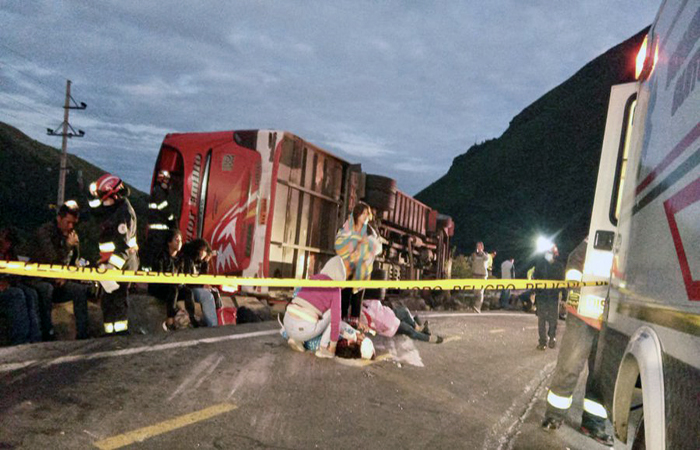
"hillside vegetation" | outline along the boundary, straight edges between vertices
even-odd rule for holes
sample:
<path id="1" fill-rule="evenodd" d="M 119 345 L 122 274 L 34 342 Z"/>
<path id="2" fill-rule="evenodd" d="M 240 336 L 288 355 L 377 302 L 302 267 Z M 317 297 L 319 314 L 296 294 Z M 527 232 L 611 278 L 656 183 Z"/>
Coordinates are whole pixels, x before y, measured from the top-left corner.
<path id="1" fill-rule="evenodd" d="M 634 80 L 635 57 L 647 30 L 644 30 L 590 62 L 562 84 L 551 90 L 512 119 L 506 131 L 500 137 L 473 146 L 455 158 L 448 172 L 417 195 L 418 199 L 445 214 L 452 216 L 456 225 L 454 241 L 459 253 L 472 253 L 476 241 L 483 240 L 488 251 L 498 250 L 497 264 L 507 255 L 515 256 L 520 275 L 529 267 L 535 238 L 539 234 L 554 236 L 564 257 L 582 240 L 588 231 L 600 156 L 610 90 L 612 85 Z"/>
<path id="2" fill-rule="evenodd" d="M 32 236 L 35 229 L 55 217 L 55 211 L 60 163 L 60 150 L 43 144 L 30 138 L 19 130 L 0 121 L 0 228 L 11 226 L 16 228 L 22 240 L 26 243 Z M 100 177 L 105 171 L 76 156 L 69 154 L 66 181 L 65 199 L 78 200 L 82 213 L 78 231 L 81 241 L 81 252 L 84 257 L 92 259 L 97 258 L 97 224 L 90 217 L 87 204 L 89 184 Z M 147 195 L 131 187 L 130 199 L 138 217 L 143 218 L 139 225 L 140 230 L 144 228 L 147 206 Z"/>

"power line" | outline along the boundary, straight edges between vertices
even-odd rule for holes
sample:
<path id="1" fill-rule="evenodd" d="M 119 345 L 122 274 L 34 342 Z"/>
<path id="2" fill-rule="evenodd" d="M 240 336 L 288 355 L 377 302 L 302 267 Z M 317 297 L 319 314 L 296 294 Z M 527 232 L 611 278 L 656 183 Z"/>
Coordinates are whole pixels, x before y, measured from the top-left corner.
<path id="1" fill-rule="evenodd" d="M 54 117 L 45 112 L 41 111 L 37 109 L 32 106 L 18 100 L 12 97 L 9 94 L 1 93 L 0 94 L 1 95 L 11 100 L 28 108 L 36 112 L 51 118 L 53 118 Z"/>
<path id="2" fill-rule="evenodd" d="M 43 124 L 39 124 L 35 122 L 29 121 L 23 118 L 21 118 L 13 114 L 9 113 L 6 111 L 0 111 L 0 114 L 3 114 L 12 117 L 25 123 L 29 123 L 43 128 L 46 126 Z"/>
<path id="3" fill-rule="evenodd" d="M 4 65 L 5 64 L 14 70 L 18 72 L 51 89 L 57 92 L 62 94 L 62 91 L 53 86 L 51 86 L 40 80 L 23 72 L 6 61 L 4 61 Z M 37 63 L 30 58 L 15 50 L 8 46 L 4 43 L 0 41 L 0 46 L 1 46 L 7 49 L 11 52 L 19 56 L 32 64 L 36 64 Z M 61 73 L 57 75 L 62 76 Z M 62 78 L 67 78 L 66 76 Z"/>

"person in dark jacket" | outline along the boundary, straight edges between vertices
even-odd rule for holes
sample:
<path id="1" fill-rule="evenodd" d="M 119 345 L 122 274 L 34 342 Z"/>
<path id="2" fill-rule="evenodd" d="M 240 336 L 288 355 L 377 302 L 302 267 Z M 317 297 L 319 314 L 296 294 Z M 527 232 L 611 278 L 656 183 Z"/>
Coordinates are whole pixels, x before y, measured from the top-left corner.
<path id="1" fill-rule="evenodd" d="M 40 324 L 37 313 L 38 297 L 36 290 L 28 286 L 21 277 L 0 274 L 0 309 L 9 318 L 10 330 L 10 344 L 14 345 L 37 342 L 41 340 Z M 7 261 L 18 261 L 16 250 L 18 239 L 16 231 L 11 228 L 0 229 L 0 259 Z"/>
<path id="2" fill-rule="evenodd" d="M 185 244 L 182 249 L 182 265 L 183 273 L 194 275 L 205 274 L 208 272 L 208 263 L 213 254 L 211 247 L 207 241 L 201 238 L 195 239 Z M 214 327 L 218 325 L 216 310 L 216 301 L 209 287 L 198 285 L 187 285 L 182 289 L 186 292 L 190 292 L 196 302 L 200 303 L 202 309 L 204 325 L 208 327 Z M 194 316 L 194 310 L 188 306 L 186 301 L 186 305 L 192 324 L 197 327 L 198 322 Z"/>
<path id="3" fill-rule="evenodd" d="M 32 262 L 70 266 L 76 266 L 80 257 L 80 251 L 79 238 L 75 228 L 79 220 L 80 212 L 76 201 L 68 200 L 58 210 L 56 219 L 45 224 L 37 230 L 30 258 Z M 55 338 L 51 315 L 53 304 L 72 301 L 76 323 L 76 339 L 88 339 L 88 311 L 87 302 L 91 286 L 79 282 L 61 279 L 36 279 L 30 281 L 31 287 L 37 290 L 39 303 L 39 315 L 41 324 L 42 338 L 46 340 L 54 340 Z"/>
<path id="4" fill-rule="evenodd" d="M 136 236 L 137 230 L 137 221 L 135 213 L 127 197 L 130 192 L 119 177 L 106 173 L 90 186 L 90 191 L 94 198 L 91 206 L 99 199 L 100 206 L 94 211 L 102 217 L 99 240 L 100 265 L 106 268 L 133 271 L 138 269 L 139 263 L 137 251 L 138 247 Z M 118 283 L 106 281 L 101 283 L 106 292 L 102 301 L 102 306 L 104 322 L 104 330 L 106 334 L 128 334 L 128 291 L 129 283 Z"/>
<path id="5" fill-rule="evenodd" d="M 182 262 L 179 258 L 182 245 L 182 235 L 180 231 L 176 229 L 170 229 L 168 233 L 166 241 L 161 249 L 152 261 L 152 270 L 162 273 L 182 273 Z M 148 289 L 150 294 L 163 301 L 166 305 L 166 319 L 163 325 L 165 331 L 175 330 L 175 317 L 178 311 L 177 301 L 182 298 L 186 293 L 183 286 L 177 284 L 155 283 L 150 283 Z M 187 305 L 188 299 L 191 303 L 191 298 L 185 299 Z"/>
<path id="6" fill-rule="evenodd" d="M 547 345 L 552 349 L 556 347 L 556 334 L 558 318 L 559 300 L 561 289 L 537 289 L 535 298 L 538 320 L 539 341 L 537 349 L 541 350 L 545 350 Z M 546 250 L 543 256 L 539 258 L 536 264 L 533 278 L 537 280 L 564 280 L 563 266 L 558 260 L 559 253 L 556 245 L 552 244 L 550 248 Z"/>

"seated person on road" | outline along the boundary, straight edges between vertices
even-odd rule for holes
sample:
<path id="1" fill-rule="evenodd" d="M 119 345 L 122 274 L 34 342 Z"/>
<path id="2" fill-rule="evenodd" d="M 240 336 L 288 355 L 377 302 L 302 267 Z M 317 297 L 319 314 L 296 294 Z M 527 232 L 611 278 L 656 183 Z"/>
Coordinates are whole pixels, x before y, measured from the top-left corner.
<path id="1" fill-rule="evenodd" d="M 165 283 L 151 283 L 148 287 L 148 292 L 166 304 L 166 319 L 163 325 L 164 330 L 168 331 L 176 329 L 175 318 L 178 312 L 178 308 L 177 304 L 178 300 L 184 300 L 190 308 L 194 308 L 191 292 L 189 290 L 185 292 L 182 285 Z M 167 237 L 164 245 L 152 260 L 152 270 L 163 273 L 182 273 L 182 264 L 178 259 L 180 251 L 182 247 L 182 234 L 178 229 L 167 230 Z"/>
<path id="2" fill-rule="evenodd" d="M 9 322 L 10 340 L 11 345 L 39 342 L 41 338 L 40 326 L 37 311 L 38 298 L 36 290 L 26 285 L 21 277 L 0 274 L 0 310 L 7 318 Z M 0 231 L 0 259 L 7 261 L 17 261 L 18 257 L 15 248 L 18 241 L 16 230 L 9 228 L 5 228 Z"/>
<path id="3" fill-rule="evenodd" d="M 340 288 L 318 288 L 306 287 L 300 289 L 292 301 L 288 306 L 284 316 L 283 325 L 288 337 L 288 343 L 293 350 L 304 352 L 303 343 L 322 334 L 321 345 L 315 354 L 320 357 L 334 357 L 341 328 L 341 307 Z M 335 256 L 326 263 L 320 273 L 309 277 L 313 280 L 327 280 L 342 281 L 346 280 L 346 273 L 345 266 L 341 257 Z M 351 342 L 356 339 L 349 335 Z"/>
<path id="4" fill-rule="evenodd" d="M 439 343 L 443 342 L 443 338 L 439 336 L 430 334 L 427 324 L 419 325 L 417 321 L 406 307 L 401 304 L 393 309 L 383 305 L 380 300 L 363 300 L 362 313 L 360 319 L 360 328 L 364 328 L 376 331 L 380 335 L 388 337 L 392 337 L 398 334 L 406 335 L 412 339 L 433 343 Z"/>
<path id="5" fill-rule="evenodd" d="M 31 262 L 72 266 L 76 265 L 80 257 L 79 239 L 75 228 L 79 220 L 79 207 L 75 201 L 69 199 L 58 210 L 56 218 L 40 227 L 37 231 L 31 255 Z M 41 325 L 42 336 L 44 340 L 55 340 L 51 315 L 53 303 L 73 302 L 76 325 L 76 339 L 88 339 L 88 311 L 87 302 L 91 288 L 89 284 L 62 279 L 36 278 L 29 283 L 37 291 L 39 300 L 39 314 Z"/>
<path id="6" fill-rule="evenodd" d="M 199 238 L 191 241 L 182 246 L 181 259 L 183 273 L 194 275 L 204 274 L 208 273 L 208 261 L 211 259 L 213 252 L 209 244 L 206 240 Z M 181 290 L 186 294 L 191 293 L 195 301 L 201 304 L 204 325 L 208 327 L 214 327 L 218 326 L 218 322 L 216 310 L 216 300 L 209 286 L 197 285 L 185 285 Z M 189 306 L 186 301 L 186 305 L 193 326 L 198 326 L 199 324 L 194 315 L 194 308 Z"/>

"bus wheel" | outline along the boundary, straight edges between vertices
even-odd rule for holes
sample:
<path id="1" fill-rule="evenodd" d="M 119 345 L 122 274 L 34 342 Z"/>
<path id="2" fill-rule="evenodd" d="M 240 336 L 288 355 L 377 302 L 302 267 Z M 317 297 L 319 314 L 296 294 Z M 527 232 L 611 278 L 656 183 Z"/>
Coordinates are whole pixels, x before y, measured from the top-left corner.
<path id="1" fill-rule="evenodd" d="M 383 191 L 383 192 L 394 193 L 396 190 L 396 181 L 388 177 L 377 175 L 367 174 L 365 182 L 366 190 Z"/>
<path id="2" fill-rule="evenodd" d="M 396 194 L 389 192 L 374 190 L 367 190 L 364 199 L 368 205 L 381 211 L 391 211 L 394 209 L 396 201 Z"/>

